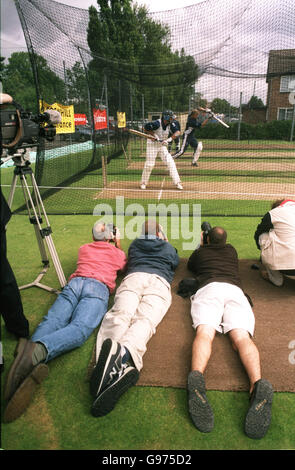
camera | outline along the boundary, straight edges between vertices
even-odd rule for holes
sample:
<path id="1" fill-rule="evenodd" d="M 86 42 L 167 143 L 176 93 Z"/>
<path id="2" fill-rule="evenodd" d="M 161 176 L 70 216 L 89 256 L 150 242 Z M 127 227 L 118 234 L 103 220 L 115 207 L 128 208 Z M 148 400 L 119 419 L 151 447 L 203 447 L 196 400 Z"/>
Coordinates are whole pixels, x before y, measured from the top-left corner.
<path id="1" fill-rule="evenodd" d="M 114 225 L 110 223 L 111 224 L 107 224 L 107 227 L 112 235 L 113 235 L 113 237 L 114 239 L 116 235 L 116 231 L 117 229 L 115 225 L 114 227 Z"/>
<path id="2" fill-rule="evenodd" d="M 20 148 L 26 148 L 39 145 L 40 138 L 44 138 L 49 141 L 53 141 L 55 137 L 56 133 L 55 125 L 61 122 L 61 115 L 57 110 L 49 109 L 41 114 L 36 114 L 26 111 L 8 95 L 1 94 L 0 109 L 0 116 L 2 140 L 2 148 L 7 150 L 10 153 L 15 153 Z M 6 100 L 1 98 L 4 96 Z"/>
<path id="3" fill-rule="evenodd" d="M 212 228 L 209 222 L 203 222 L 201 226 L 201 228 L 203 232 L 203 245 L 208 244 L 208 233 L 211 229 Z"/>

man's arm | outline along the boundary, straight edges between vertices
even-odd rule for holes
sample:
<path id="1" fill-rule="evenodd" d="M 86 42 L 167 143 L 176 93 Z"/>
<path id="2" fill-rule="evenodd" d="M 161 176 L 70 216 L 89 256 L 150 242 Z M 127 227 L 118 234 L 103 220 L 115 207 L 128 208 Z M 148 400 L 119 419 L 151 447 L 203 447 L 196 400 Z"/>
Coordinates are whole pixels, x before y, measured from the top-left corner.
<path id="1" fill-rule="evenodd" d="M 259 237 L 262 233 L 266 233 L 270 231 L 270 230 L 274 228 L 271 220 L 271 216 L 269 212 L 262 218 L 262 219 L 260 224 L 257 227 L 256 231 L 254 235 L 254 238 L 256 242 L 258 249 L 260 249 L 259 238 Z"/>
<path id="2" fill-rule="evenodd" d="M 116 226 L 116 231 L 114 237 L 114 239 L 113 239 L 115 247 L 123 251 L 121 247 L 120 238 L 120 232 L 118 228 Z"/>
<path id="3" fill-rule="evenodd" d="M 154 131 L 158 129 L 160 126 L 159 122 L 157 121 L 153 121 L 146 123 L 144 127 L 144 131 L 147 133 L 151 135 L 156 139 L 154 140 L 159 140 L 158 136 L 154 134 Z"/>
<path id="4" fill-rule="evenodd" d="M 187 266 L 189 270 L 195 273 L 197 273 L 197 266 L 198 264 L 197 259 L 199 252 L 199 248 L 204 245 L 203 237 L 204 233 L 205 232 L 201 231 L 200 238 L 200 244 L 191 255 L 188 261 L 188 262 Z"/>
<path id="5" fill-rule="evenodd" d="M 171 142 L 171 140 L 174 140 L 179 137 L 181 133 L 180 130 L 180 124 L 178 122 L 175 121 L 170 124 L 170 130 L 171 134 L 169 138 L 168 141 Z"/>

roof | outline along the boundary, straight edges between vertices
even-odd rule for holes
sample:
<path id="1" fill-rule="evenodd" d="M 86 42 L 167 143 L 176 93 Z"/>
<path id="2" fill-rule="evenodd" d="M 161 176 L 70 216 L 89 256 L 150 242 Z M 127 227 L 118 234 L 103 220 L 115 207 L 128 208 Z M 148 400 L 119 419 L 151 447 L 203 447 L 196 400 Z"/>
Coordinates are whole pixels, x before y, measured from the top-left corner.
<path id="1" fill-rule="evenodd" d="M 266 81 L 267 81 L 274 76 L 288 75 L 295 74 L 295 49 L 285 49 L 281 50 L 269 50 L 269 57 L 267 73 L 267 77 Z"/>

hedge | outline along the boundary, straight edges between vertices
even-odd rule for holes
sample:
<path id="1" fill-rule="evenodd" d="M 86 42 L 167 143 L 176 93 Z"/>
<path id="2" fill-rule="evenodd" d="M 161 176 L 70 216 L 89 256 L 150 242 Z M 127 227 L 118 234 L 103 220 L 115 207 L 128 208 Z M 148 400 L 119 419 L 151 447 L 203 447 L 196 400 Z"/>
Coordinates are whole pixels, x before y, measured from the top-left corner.
<path id="1" fill-rule="evenodd" d="M 290 140 L 292 121 L 290 120 L 283 120 L 281 121 L 272 121 L 264 123 L 250 124 L 241 121 L 240 130 L 240 140 Z M 238 128 L 239 122 L 231 123 L 228 129 L 219 124 L 209 123 L 200 129 L 198 131 L 198 137 L 205 139 L 225 139 L 236 140 L 238 136 Z"/>

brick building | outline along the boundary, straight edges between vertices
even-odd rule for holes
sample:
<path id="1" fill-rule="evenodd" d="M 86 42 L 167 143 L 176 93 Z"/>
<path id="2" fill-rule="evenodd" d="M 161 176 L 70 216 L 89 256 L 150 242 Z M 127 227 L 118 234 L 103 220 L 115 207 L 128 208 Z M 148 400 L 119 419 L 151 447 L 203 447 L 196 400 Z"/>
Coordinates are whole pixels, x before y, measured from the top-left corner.
<path id="1" fill-rule="evenodd" d="M 254 108 L 250 108 L 247 106 L 245 106 L 242 111 L 242 121 L 251 124 L 255 124 L 263 122 L 266 122 L 267 107 L 266 106 Z"/>
<path id="2" fill-rule="evenodd" d="M 268 84 L 267 101 L 267 108 L 266 119 L 267 121 L 292 119 L 293 113 L 293 106 L 289 101 L 289 95 L 291 90 L 290 85 L 295 88 L 295 49 L 286 49 L 284 50 L 270 50 L 266 80 Z"/>

